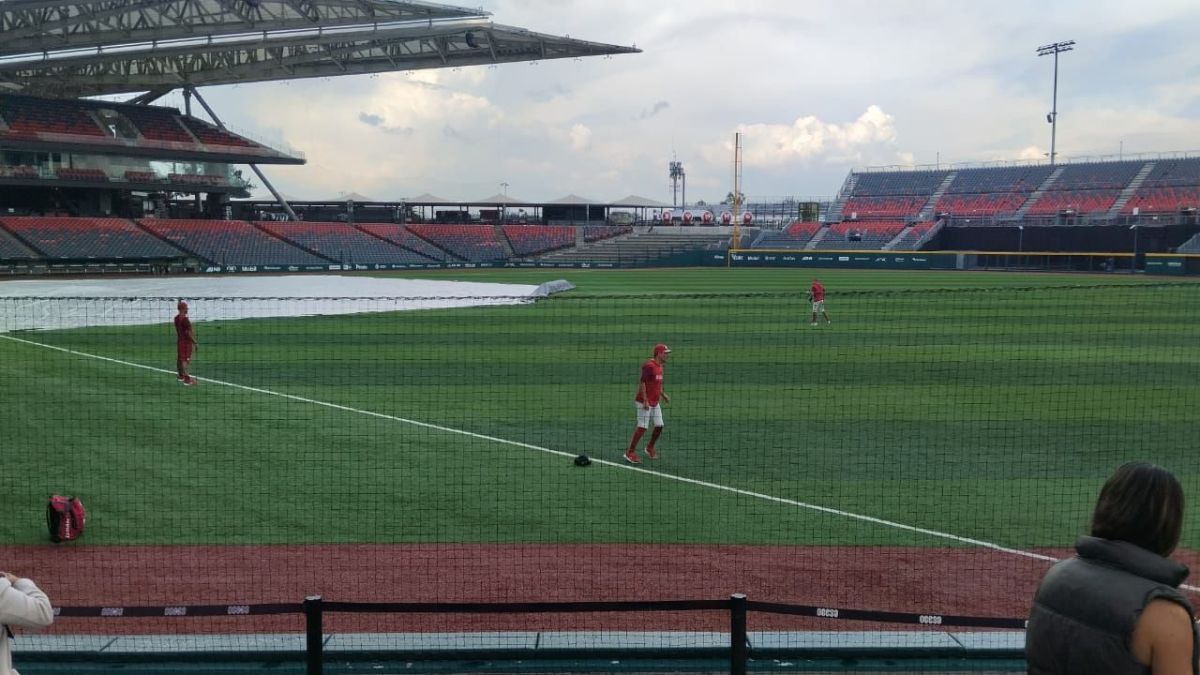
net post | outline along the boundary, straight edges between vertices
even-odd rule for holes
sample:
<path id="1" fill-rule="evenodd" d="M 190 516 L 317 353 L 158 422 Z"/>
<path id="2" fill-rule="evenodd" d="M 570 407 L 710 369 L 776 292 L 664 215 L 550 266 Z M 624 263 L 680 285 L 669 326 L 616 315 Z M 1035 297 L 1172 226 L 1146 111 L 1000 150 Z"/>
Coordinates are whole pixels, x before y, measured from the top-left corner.
<path id="1" fill-rule="evenodd" d="M 731 618 L 731 658 L 730 671 L 732 675 L 745 675 L 747 671 L 748 652 L 747 647 L 747 595 L 740 593 L 733 593 L 730 600 Z"/>
<path id="2" fill-rule="evenodd" d="M 303 603 L 303 607 L 306 620 L 306 675 L 323 675 L 323 642 L 322 611 L 322 597 L 318 595 L 307 596 Z"/>

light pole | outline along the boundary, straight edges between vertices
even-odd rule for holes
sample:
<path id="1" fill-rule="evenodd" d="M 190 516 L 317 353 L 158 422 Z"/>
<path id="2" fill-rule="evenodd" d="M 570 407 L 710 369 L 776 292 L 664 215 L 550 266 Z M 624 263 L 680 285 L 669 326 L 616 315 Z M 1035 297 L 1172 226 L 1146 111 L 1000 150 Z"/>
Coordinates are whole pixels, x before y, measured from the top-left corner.
<path id="1" fill-rule="evenodd" d="M 1018 225 L 1019 235 L 1019 244 L 1018 249 L 1019 253 L 1023 253 L 1023 237 L 1024 225 Z"/>
<path id="2" fill-rule="evenodd" d="M 1054 74 L 1053 87 L 1052 110 L 1047 116 L 1047 120 L 1052 126 L 1052 134 L 1051 149 L 1049 154 L 1051 167 L 1056 163 L 1056 132 L 1057 108 L 1058 54 L 1072 50 L 1076 42 L 1072 40 L 1041 46 L 1037 50 L 1037 56 L 1054 55 Z"/>

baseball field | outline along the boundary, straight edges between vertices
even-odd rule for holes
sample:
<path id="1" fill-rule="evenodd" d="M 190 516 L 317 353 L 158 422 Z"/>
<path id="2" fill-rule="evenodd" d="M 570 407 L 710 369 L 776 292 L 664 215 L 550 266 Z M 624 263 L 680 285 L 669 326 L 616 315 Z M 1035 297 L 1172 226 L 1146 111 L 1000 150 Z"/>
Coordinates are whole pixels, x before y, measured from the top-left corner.
<path id="1" fill-rule="evenodd" d="M 1119 464 L 1136 459 L 1161 463 L 1178 474 L 1188 495 L 1200 494 L 1196 419 L 1200 387 L 1200 285 L 1139 277 L 998 273 L 821 271 L 832 323 L 810 326 L 809 271 L 716 269 L 629 271 L 498 270 L 423 272 L 407 276 L 534 284 L 565 276 L 577 289 L 533 303 L 464 309 L 374 312 L 352 315 L 210 321 L 196 313 L 195 387 L 183 387 L 174 376 L 173 303 L 164 298 L 162 323 L 0 334 L 0 426 L 5 452 L 0 531 L 8 566 L 42 576 L 57 605 L 105 605 L 283 602 L 314 592 L 344 600 L 718 599 L 738 590 L 764 600 L 993 616 L 1023 616 L 1037 578 L 1085 529 L 1102 480 Z M 634 467 L 621 459 L 634 427 L 633 399 L 641 364 L 658 341 L 670 345 L 660 457 Z M 78 494 L 90 510 L 85 537 L 62 547 L 48 544 L 42 510 L 49 493 Z M 504 617 L 396 618 L 394 629 L 512 628 Z M 162 622 L 126 621 L 61 627 L 81 632 L 164 632 Z M 1189 505 L 1180 559 L 1200 562 L 1196 507 Z M 556 628 L 607 627 L 620 619 L 598 615 L 554 618 Z M 281 629 L 273 620 L 247 617 L 210 629 L 228 632 Z M 708 627 L 707 619 L 658 616 L 659 629 Z M 71 299 L 46 300 L 46 312 L 73 312 Z M 333 629 L 365 629 L 350 617 Z"/>

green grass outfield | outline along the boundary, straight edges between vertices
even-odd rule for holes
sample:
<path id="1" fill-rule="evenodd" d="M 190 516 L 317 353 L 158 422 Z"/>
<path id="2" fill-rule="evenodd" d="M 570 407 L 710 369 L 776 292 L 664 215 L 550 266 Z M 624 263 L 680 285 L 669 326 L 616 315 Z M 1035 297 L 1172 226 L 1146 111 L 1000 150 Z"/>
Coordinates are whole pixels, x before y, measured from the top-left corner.
<path id="1" fill-rule="evenodd" d="M 492 270 L 404 273 L 404 277 L 530 283 L 565 277 L 580 289 L 533 305 L 305 318 L 199 322 L 195 374 L 250 389 L 207 382 L 193 389 L 180 386 L 172 375 L 0 339 L 0 428 L 6 452 L 0 540 L 9 545 L 44 542 L 41 507 L 52 490 L 81 495 L 92 510 L 87 539 L 91 544 L 425 542 L 582 543 L 599 542 L 902 545 L 965 545 L 956 541 L 798 506 L 800 502 L 1018 548 L 1067 545 L 1082 531 L 1100 482 L 1122 461 L 1147 458 L 1176 470 L 1190 495 L 1200 494 L 1200 459 L 1195 422 L 1200 388 L 1200 285 L 1129 276 L 938 272 L 820 271 L 834 325 L 810 328 L 804 294 L 814 271 L 697 269 L 636 271 Z M 600 464 L 581 469 L 541 448 L 617 461 L 631 431 L 638 366 L 660 339 L 672 345 L 662 458 L 645 468 L 671 478 Z M 174 367 L 172 332 L 165 325 L 19 333 L 21 339 L 168 370 Z M 1185 529 L 1185 546 L 1200 544 L 1196 528 Z"/>

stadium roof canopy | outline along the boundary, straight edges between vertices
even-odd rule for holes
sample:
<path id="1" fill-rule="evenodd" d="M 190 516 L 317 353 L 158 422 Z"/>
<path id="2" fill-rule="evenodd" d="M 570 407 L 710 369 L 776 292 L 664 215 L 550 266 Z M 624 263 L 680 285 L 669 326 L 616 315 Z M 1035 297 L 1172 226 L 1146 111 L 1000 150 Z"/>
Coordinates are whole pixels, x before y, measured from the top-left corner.
<path id="1" fill-rule="evenodd" d="M 79 0 L 68 2 L 41 0 L 0 0 L 0 90 L 61 98 L 145 92 L 147 101 L 178 88 L 542 60 L 640 52 L 634 48 L 560 37 L 493 23 L 484 10 L 405 0 Z"/>

